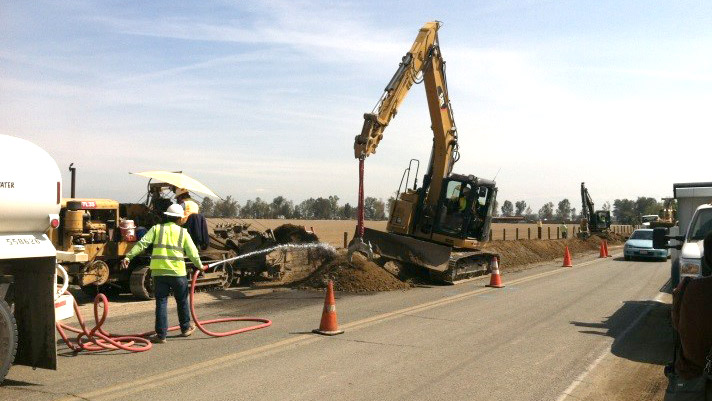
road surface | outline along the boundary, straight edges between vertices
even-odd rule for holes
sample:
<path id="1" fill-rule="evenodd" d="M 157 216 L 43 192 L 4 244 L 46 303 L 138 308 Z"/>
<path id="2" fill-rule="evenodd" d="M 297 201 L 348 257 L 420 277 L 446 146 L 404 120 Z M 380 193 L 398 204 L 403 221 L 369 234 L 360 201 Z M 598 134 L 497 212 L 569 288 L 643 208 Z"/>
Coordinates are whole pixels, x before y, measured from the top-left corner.
<path id="1" fill-rule="evenodd" d="M 304 400 L 327 399 L 360 400 L 564 400 L 591 371 L 592 378 L 600 361 L 609 353 L 632 363 L 661 364 L 660 357 L 618 346 L 626 338 L 638 339 L 639 326 L 657 305 L 654 300 L 669 275 L 669 262 L 624 262 L 621 258 L 597 259 L 588 256 L 568 269 L 552 263 L 503 276 L 505 289 L 486 288 L 484 278 L 453 286 L 440 286 L 366 295 L 337 294 L 337 312 L 344 335 L 324 337 L 309 333 L 319 324 L 323 301 L 323 293 L 288 290 L 253 296 L 237 290 L 202 294 L 198 312 L 202 319 L 240 315 L 254 315 L 274 319 L 273 327 L 228 338 L 208 338 L 201 333 L 189 338 L 169 338 L 169 342 L 141 355 L 116 352 L 74 355 L 61 346 L 58 372 L 14 366 L 0 390 L 1 400 L 249 400 Z M 107 328 L 113 332 L 137 332 L 153 328 L 152 303 L 119 303 L 114 309 Z M 175 322 L 175 311 L 171 309 L 168 317 Z"/>

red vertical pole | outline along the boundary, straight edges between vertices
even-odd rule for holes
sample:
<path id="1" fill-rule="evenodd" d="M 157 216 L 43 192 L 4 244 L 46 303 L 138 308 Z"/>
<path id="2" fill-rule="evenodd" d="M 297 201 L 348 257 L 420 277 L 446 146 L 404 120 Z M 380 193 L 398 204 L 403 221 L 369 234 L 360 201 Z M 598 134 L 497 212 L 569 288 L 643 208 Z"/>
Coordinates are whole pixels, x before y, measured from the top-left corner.
<path id="1" fill-rule="evenodd" d="M 359 177 L 358 210 L 358 219 L 357 226 L 358 236 L 362 238 L 364 234 L 364 162 L 365 158 L 360 156 L 359 161 Z"/>

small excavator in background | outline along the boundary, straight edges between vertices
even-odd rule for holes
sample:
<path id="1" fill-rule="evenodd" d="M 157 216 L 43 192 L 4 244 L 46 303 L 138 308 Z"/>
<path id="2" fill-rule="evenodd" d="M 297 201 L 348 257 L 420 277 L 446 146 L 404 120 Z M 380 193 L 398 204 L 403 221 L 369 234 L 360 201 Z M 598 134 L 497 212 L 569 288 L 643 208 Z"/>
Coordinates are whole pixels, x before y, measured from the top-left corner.
<path id="1" fill-rule="evenodd" d="M 383 257 L 417 265 L 426 268 L 435 279 L 451 283 L 470 276 L 486 274 L 493 257 L 498 255 L 482 251 L 480 243 L 488 241 L 497 188 L 494 181 L 467 174 L 452 174 L 453 166 L 459 158 L 458 137 L 448 93 L 444 61 L 439 47 L 438 34 L 441 23 L 435 20 L 424 25 L 387 86 L 374 112 L 366 114 L 361 134 L 355 137 L 354 148 L 355 156 L 359 161 L 359 205 L 357 233 L 349 247 L 349 254 L 357 251 L 372 256 L 373 251 Z M 412 159 L 403 175 L 396 199 L 391 210 L 386 232 L 364 228 L 363 223 L 363 168 L 365 158 L 374 153 L 383 136 L 384 131 L 413 84 L 424 82 L 434 139 L 429 164 L 420 188 L 417 183 L 419 161 Z M 412 189 L 409 188 L 410 171 L 415 164 L 416 169 Z"/>
<path id="2" fill-rule="evenodd" d="M 610 210 L 595 210 L 594 203 L 583 181 L 581 185 L 582 211 L 580 236 L 586 238 L 593 234 L 599 234 L 607 232 L 610 230 L 611 220 L 611 215 Z"/>

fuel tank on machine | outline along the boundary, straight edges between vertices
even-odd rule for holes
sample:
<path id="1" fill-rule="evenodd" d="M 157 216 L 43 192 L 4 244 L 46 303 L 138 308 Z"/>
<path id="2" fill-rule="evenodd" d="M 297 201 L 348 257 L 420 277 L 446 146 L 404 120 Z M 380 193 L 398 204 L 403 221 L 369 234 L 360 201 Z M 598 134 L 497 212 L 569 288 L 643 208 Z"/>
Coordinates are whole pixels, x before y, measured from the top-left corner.
<path id="1" fill-rule="evenodd" d="M 57 215 L 60 209 L 61 187 L 61 176 L 58 166 L 48 153 L 33 143 L 20 138 L 0 134 L 0 149 L 2 153 L 0 160 L 0 233 L 43 233 L 48 229 L 50 222 L 50 215 Z"/>

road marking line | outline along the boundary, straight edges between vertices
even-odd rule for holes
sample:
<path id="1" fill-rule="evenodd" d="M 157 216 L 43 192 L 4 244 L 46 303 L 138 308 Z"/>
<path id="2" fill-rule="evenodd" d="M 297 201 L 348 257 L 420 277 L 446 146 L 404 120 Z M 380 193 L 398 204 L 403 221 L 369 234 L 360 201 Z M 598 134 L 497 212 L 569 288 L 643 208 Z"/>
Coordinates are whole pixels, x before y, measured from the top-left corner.
<path id="1" fill-rule="evenodd" d="M 166 384 L 171 380 L 180 379 L 184 376 L 193 376 L 197 372 L 204 373 L 225 368 L 227 364 L 250 359 L 259 356 L 275 353 L 286 347 L 309 344 L 327 338 L 306 334 L 247 350 L 242 351 L 157 374 L 74 396 L 60 398 L 55 401 L 73 401 L 85 399 L 113 399 L 146 390 Z M 496 288 L 482 287 L 467 292 L 377 315 L 341 325 L 341 329 L 348 330 L 357 330 L 398 317 L 408 313 L 420 312 L 466 299 L 482 293 L 502 291 Z M 556 274 L 572 271 L 572 268 L 564 267 L 559 267 L 552 270 L 510 281 L 509 285 L 524 283 Z M 574 268 L 588 266 L 602 260 L 593 258 L 593 260 L 574 265 Z"/>
<path id="2" fill-rule="evenodd" d="M 590 364 L 588 366 L 560 395 L 555 401 L 565 401 L 577 387 L 581 384 L 591 371 L 592 371 L 611 353 L 611 349 L 621 340 L 626 337 L 631 330 L 646 316 L 647 316 L 654 305 L 650 304 L 646 308 L 618 337 L 614 339 L 610 346 L 606 345 L 600 355 Z M 660 292 L 653 299 L 653 301 L 662 302 L 657 299 L 662 295 L 667 295 Z"/>

